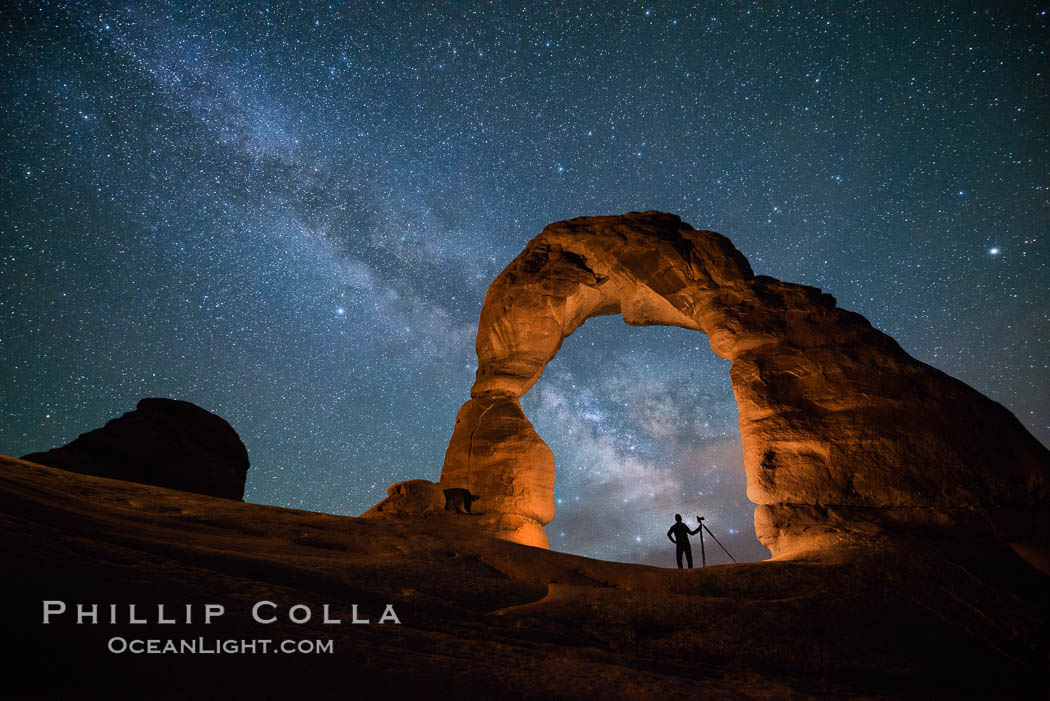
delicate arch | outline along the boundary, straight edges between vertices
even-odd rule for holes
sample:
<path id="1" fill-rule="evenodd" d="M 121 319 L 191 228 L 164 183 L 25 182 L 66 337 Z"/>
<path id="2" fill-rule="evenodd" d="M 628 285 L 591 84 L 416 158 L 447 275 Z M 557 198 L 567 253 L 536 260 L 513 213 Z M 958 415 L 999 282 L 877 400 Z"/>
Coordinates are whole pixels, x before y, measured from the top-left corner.
<path id="1" fill-rule="evenodd" d="M 477 339 L 478 370 L 470 399 L 459 411 L 442 470 L 441 487 L 464 487 L 481 496 L 479 525 L 506 539 L 547 547 L 542 527 L 553 519 L 554 456 L 523 414 L 518 400 L 534 384 L 566 338 L 589 317 L 619 313 L 631 325 L 673 325 L 705 332 L 715 353 L 731 361 L 731 380 L 738 405 L 748 498 L 756 503 L 756 534 L 776 556 L 824 545 L 835 540 L 865 537 L 892 524 L 961 527 L 978 512 L 998 526 L 1007 523 L 1003 511 L 1029 513 L 1047 504 L 1050 455 L 1005 408 L 938 370 L 909 357 L 891 338 L 876 330 L 860 315 L 836 308 L 834 298 L 814 288 L 754 275 L 745 257 L 723 235 L 695 230 L 670 213 L 647 212 L 605 217 L 584 217 L 548 225 L 491 284 L 483 305 Z"/>

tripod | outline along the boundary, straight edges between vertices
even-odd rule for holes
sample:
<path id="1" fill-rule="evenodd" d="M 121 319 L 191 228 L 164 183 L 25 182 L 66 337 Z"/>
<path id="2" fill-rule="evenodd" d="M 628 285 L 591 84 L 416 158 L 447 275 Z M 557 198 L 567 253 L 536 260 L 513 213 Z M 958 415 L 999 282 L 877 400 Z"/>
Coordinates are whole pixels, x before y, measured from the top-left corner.
<path id="1" fill-rule="evenodd" d="M 701 550 L 702 566 L 706 566 L 706 556 L 704 544 L 704 532 L 705 530 L 733 562 L 737 562 L 735 559 L 704 523 L 705 517 L 697 516 L 697 519 L 700 525 L 700 540 Z"/>

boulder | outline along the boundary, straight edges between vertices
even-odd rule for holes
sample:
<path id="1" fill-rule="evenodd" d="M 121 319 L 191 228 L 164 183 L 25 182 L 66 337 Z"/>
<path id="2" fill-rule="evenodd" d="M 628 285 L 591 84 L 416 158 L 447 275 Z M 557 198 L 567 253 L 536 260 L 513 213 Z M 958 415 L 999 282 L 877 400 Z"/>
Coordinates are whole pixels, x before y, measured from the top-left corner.
<path id="1" fill-rule="evenodd" d="M 136 409 L 108 422 L 102 427 L 81 435 L 69 444 L 52 450 L 23 456 L 24 460 L 83 474 L 142 483 L 242 501 L 249 462 L 247 452 L 235 430 L 223 419 L 189 402 L 162 398 L 143 398 Z"/>
<path id="2" fill-rule="evenodd" d="M 361 515 L 366 517 L 401 516 L 419 516 L 436 512 L 445 508 L 446 499 L 443 490 L 437 483 L 422 479 L 415 479 L 395 483 L 388 487 L 386 498 Z"/>

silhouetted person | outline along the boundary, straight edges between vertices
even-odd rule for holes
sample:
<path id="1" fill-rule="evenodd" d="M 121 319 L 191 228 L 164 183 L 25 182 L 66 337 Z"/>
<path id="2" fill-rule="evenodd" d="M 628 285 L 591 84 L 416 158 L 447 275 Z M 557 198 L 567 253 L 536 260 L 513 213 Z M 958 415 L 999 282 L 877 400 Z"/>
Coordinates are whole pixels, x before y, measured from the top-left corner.
<path id="1" fill-rule="evenodd" d="M 690 530 L 687 525 L 682 522 L 682 516 L 679 514 L 675 514 L 675 519 L 676 523 L 672 525 L 667 534 L 669 539 L 676 545 L 676 556 L 677 564 L 679 569 L 683 568 L 682 559 L 684 553 L 689 568 L 693 568 L 693 560 L 688 535 L 694 535 L 700 531 L 702 523 L 694 530 Z"/>

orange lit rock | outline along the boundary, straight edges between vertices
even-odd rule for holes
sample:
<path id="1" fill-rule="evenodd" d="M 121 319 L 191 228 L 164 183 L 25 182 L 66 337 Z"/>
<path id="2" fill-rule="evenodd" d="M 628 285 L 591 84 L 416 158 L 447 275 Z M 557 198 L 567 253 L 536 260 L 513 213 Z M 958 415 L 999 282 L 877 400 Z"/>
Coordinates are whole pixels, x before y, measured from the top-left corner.
<path id="1" fill-rule="evenodd" d="M 870 538 L 902 527 L 955 533 L 1007 523 L 997 531 L 1006 541 L 1024 540 L 1050 500 L 1050 454 L 1003 406 L 904 352 L 894 340 L 875 329 L 860 315 L 837 308 L 834 298 L 818 289 L 754 275 L 745 257 L 724 237 L 711 231 L 696 231 L 672 214 L 649 212 L 605 217 L 583 217 L 548 225 L 491 284 L 483 305 L 477 339 L 478 369 L 470 400 L 459 411 L 440 480 L 442 487 L 465 487 L 480 495 L 481 526 L 505 538 L 542 546 L 538 528 L 553 519 L 553 457 L 522 413 L 518 399 L 535 383 L 566 337 L 593 315 L 620 314 L 630 325 L 672 325 L 705 332 L 715 353 L 731 361 L 731 381 L 738 405 L 749 499 L 757 503 L 756 533 L 775 556 L 795 554 L 841 541 Z"/>
<path id="2" fill-rule="evenodd" d="M 522 411 L 517 398 L 500 395 L 471 399 L 462 406 L 457 415 L 453 436 L 447 449 L 441 479 L 442 487 L 463 487 L 480 497 L 473 508 L 480 526 L 516 542 L 548 548 L 548 542 L 542 527 L 554 517 L 553 489 L 555 474 L 553 453 L 536 432 Z"/>
<path id="3" fill-rule="evenodd" d="M 390 516 L 418 516 L 436 512 L 444 508 L 445 498 L 442 489 L 435 483 L 421 479 L 416 479 L 394 483 L 387 489 L 388 497 L 361 515 L 367 517 Z"/>

